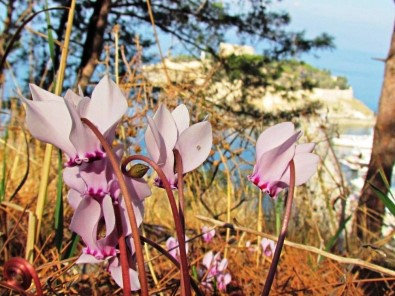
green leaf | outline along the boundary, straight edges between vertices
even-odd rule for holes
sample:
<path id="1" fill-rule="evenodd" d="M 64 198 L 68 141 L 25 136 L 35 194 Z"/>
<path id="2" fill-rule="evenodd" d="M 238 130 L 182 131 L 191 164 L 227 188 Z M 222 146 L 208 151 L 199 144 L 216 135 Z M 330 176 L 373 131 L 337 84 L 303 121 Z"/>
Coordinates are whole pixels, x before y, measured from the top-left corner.
<path id="1" fill-rule="evenodd" d="M 345 219 L 339 227 L 337 231 L 333 237 L 330 240 L 325 247 L 325 249 L 328 253 L 331 249 L 335 244 L 342 232 L 345 228 L 347 223 L 351 218 L 352 216 L 350 215 Z"/>
<path id="2" fill-rule="evenodd" d="M 66 251 L 64 257 L 63 255 L 62 259 L 67 259 L 73 257 L 76 251 L 80 238 L 81 237 L 77 234 L 73 232 L 72 234 L 71 241 L 71 242 Z"/>
<path id="3" fill-rule="evenodd" d="M 395 205 L 394 201 L 390 200 L 392 199 L 390 198 L 377 187 L 373 184 L 369 182 L 369 183 L 373 190 L 381 200 L 384 204 L 387 209 L 391 212 L 391 214 L 395 216 Z M 388 188 L 389 190 L 389 187 Z"/>
<path id="4" fill-rule="evenodd" d="M 385 185 L 388 190 L 388 193 L 392 196 L 390 197 L 394 198 L 392 193 L 390 189 L 391 187 L 391 186 L 388 181 L 382 168 L 380 168 L 379 171 L 379 173 Z"/>

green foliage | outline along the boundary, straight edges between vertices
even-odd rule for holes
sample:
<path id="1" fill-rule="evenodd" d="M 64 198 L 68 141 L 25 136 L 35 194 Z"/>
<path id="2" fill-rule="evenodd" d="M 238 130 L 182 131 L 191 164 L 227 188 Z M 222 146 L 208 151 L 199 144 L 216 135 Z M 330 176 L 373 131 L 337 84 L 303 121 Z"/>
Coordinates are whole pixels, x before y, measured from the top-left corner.
<path id="1" fill-rule="evenodd" d="M 388 193 L 388 194 L 385 193 L 381 191 L 378 187 L 371 183 L 369 183 L 372 187 L 374 191 L 380 199 L 384 204 L 386 208 L 390 211 L 391 214 L 395 216 L 395 203 L 394 198 L 390 190 L 390 185 L 387 179 L 386 179 L 384 171 L 380 168 L 379 173 L 387 189 Z M 387 196 L 390 195 L 391 197 Z"/>
<path id="2" fill-rule="evenodd" d="M 327 70 L 322 70 L 314 67 L 304 62 L 293 59 L 277 61 L 261 55 L 255 55 L 248 54 L 244 55 L 232 55 L 226 58 L 226 67 L 228 76 L 231 81 L 237 80 L 241 80 L 248 85 L 256 84 L 257 86 L 276 85 L 278 90 L 289 90 L 291 91 L 303 89 L 321 88 L 328 89 L 348 89 L 349 85 L 346 77 L 335 77 Z"/>

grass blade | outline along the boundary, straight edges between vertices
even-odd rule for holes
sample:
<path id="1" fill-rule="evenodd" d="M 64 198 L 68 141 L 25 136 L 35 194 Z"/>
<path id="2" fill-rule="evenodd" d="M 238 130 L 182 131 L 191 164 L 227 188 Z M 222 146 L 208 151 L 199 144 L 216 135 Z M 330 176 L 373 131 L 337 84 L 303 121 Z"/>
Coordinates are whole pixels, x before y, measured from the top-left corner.
<path id="1" fill-rule="evenodd" d="M 387 209 L 391 212 L 391 214 L 395 216 L 395 203 L 389 198 L 387 194 L 385 194 L 377 187 L 373 184 L 369 182 L 369 183 L 373 190 L 381 200 L 384 204 Z"/>

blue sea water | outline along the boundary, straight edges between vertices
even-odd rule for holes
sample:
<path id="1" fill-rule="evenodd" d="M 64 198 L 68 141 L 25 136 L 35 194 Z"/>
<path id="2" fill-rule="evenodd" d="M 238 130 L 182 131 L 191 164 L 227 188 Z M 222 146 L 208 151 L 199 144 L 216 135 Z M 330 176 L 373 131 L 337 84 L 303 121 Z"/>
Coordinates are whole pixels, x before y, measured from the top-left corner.
<path id="1" fill-rule="evenodd" d="M 331 73 L 336 76 L 345 76 L 353 89 L 355 97 L 360 100 L 372 110 L 377 113 L 379 100 L 384 74 L 384 62 L 376 59 L 384 59 L 386 54 L 353 50 L 336 49 L 332 51 L 319 52 L 317 55 L 310 55 L 302 56 L 302 59 L 308 63 L 318 68 L 330 70 Z"/>

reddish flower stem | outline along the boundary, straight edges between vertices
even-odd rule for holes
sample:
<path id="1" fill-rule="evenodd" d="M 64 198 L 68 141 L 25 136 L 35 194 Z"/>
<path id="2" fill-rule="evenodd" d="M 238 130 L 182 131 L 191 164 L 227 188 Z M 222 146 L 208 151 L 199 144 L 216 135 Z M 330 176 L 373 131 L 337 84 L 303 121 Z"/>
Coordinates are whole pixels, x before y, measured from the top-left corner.
<path id="1" fill-rule="evenodd" d="M 15 257 L 10 259 L 5 263 L 3 271 L 4 275 L 5 283 L 0 283 L 10 289 L 17 291 L 24 294 L 28 295 L 29 294 L 23 291 L 29 288 L 31 284 L 31 280 L 33 280 L 36 288 L 36 295 L 43 296 L 43 292 L 41 284 L 38 276 L 36 271 L 32 265 L 26 260 L 20 257 Z M 22 279 L 22 282 L 19 281 Z"/>
<path id="2" fill-rule="evenodd" d="M 281 232 L 280 232 L 270 268 L 268 274 L 261 296 L 268 296 L 273 282 L 274 278 L 285 239 L 291 214 L 295 183 L 295 169 L 294 162 L 292 159 L 289 164 L 290 168 L 290 181 L 287 200 L 286 203 L 286 209 L 284 215 Z"/>
<path id="3" fill-rule="evenodd" d="M 183 165 L 181 156 L 178 150 L 174 150 L 175 162 L 176 165 L 177 181 L 179 205 L 179 214 L 184 234 L 185 236 L 185 215 L 184 217 L 185 204 L 183 190 Z"/>
<path id="4" fill-rule="evenodd" d="M 122 165 L 121 169 L 124 174 L 127 174 L 127 170 L 126 168 L 127 164 L 135 160 L 140 160 L 145 162 L 149 165 L 155 170 L 162 182 L 167 194 L 171 208 L 175 225 L 179 247 L 180 252 L 181 272 L 181 287 L 185 289 L 181 290 L 182 295 L 191 296 L 191 289 L 188 270 L 188 263 L 186 253 L 186 248 L 185 237 L 182 225 L 173 192 L 165 174 L 163 172 L 161 168 L 153 161 L 149 158 L 141 155 L 134 155 L 128 157 L 122 161 Z"/>
<path id="5" fill-rule="evenodd" d="M 116 224 L 118 235 L 118 243 L 120 251 L 120 258 L 122 274 L 124 296 L 131 296 L 131 285 L 129 275 L 129 266 L 128 262 L 127 249 L 125 240 L 125 236 L 123 232 L 122 221 L 119 204 L 114 204 L 114 209 L 116 220 Z"/>
<path id="6" fill-rule="evenodd" d="M 125 182 L 124 177 L 119 167 L 118 161 L 110 146 L 104 137 L 100 132 L 89 120 L 85 118 L 81 118 L 81 121 L 87 125 L 94 133 L 99 140 L 102 145 L 113 168 L 115 174 L 119 183 L 120 189 L 125 200 L 126 207 L 132 231 L 132 235 L 134 242 L 137 261 L 138 271 L 141 289 L 141 296 L 149 296 L 148 284 L 145 271 L 144 264 L 144 257 L 139 233 L 139 229 L 137 224 L 135 215 L 134 210 L 131 203 L 131 197 L 128 190 Z M 122 272 L 124 269 L 122 267 Z M 129 273 L 128 276 L 129 279 Z"/>

